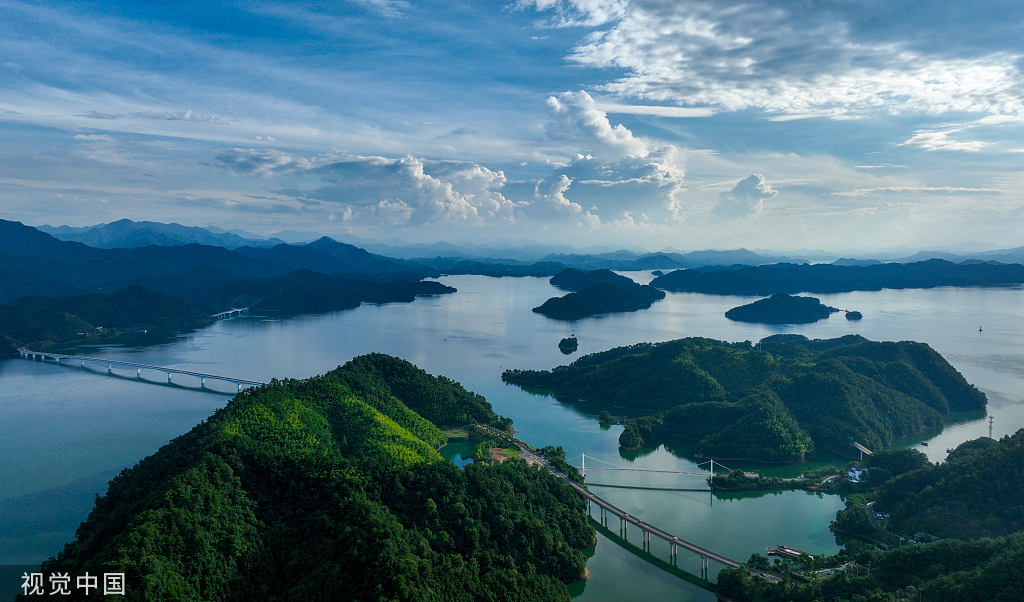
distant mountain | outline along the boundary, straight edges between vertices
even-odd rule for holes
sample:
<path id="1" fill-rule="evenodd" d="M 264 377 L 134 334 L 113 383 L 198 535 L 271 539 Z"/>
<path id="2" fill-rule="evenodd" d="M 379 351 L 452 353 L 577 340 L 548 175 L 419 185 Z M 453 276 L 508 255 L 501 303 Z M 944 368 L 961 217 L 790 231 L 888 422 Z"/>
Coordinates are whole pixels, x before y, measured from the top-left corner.
<path id="1" fill-rule="evenodd" d="M 156 290 L 195 300 L 210 288 L 224 281 L 266 279 L 303 269 L 375 281 L 400 280 L 419 280 L 436 272 L 427 266 L 378 256 L 352 246 L 325 239 L 306 246 L 280 245 L 267 249 L 246 247 L 230 250 L 222 247 L 192 243 L 184 246 L 150 246 L 138 248 L 97 249 L 78 242 L 64 241 L 18 222 L 0 220 L 0 302 L 27 295 L 47 295 L 92 292 L 111 292 L 137 283 Z"/>
<path id="2" fill-rule="evenodd" d="M 192 243 L 224 247 L 230 249 L 246 246 L 272 246 L 285 242 L 278 239 L 247 239 L 227 231 L 215 232 L 209 229 L 191 226 L 185 226 L 175 223 L 167 224 L 147 221 L 137 222 L 127 219 L 117 221 L 84 229 L 62 226 L 58 228 L 41 225 L 40 230 L 48 233 L 61 240 L 80 242 L 96 248 L 137 248 L 151 245 L 166 246 L 181 246 Z"/>
<path id="3" fill-rule="evenodd" d="M 571 291 L 579 291 L 590 286 L 601 283 L 612 284 L 621 287 L 631 287 L 638 284 L 631 279 L 606 269 L 602 269 L 584 272 L 573 268 L 569 268 L 561 272 L 550 279 L 550 283 L 560 289 Z"/>
<path id="4" fill-rule="evenodd" d="M 878 260 L 870 259 L 841 258 L 832 262 L 832 265 L 845 266 L 865 266 L 876 265 L 884 263 Z"/>
<path id="5" fill-rule="evenodd" d="M 893 263 L 867 266 L 848 266 L 827 264 L 801 265 L 785 263 L 735 269 L 719 269 L 706 271 L 678 270 L 653 279 L 651 285 L 664 290 L 729 295 L 771 295 L 779 293 L 832 293 L 866 290 L 925 288 L 944 286 L 995 286 L 1024 283 L 1024 266 L 1015 264 L 963 263 L 957 264 L 935 258 L 928 261 L 906 264 Z"/>

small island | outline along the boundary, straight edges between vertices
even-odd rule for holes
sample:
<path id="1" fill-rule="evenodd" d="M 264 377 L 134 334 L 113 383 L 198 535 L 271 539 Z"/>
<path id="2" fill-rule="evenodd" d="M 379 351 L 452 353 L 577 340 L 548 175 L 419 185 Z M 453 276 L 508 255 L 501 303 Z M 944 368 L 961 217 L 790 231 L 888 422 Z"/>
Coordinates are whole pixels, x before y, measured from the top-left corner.
<path id="1" fill-rule="evenodd" d="M 558 345 L 559 348 L 563 354 L 568 355 L 574 353 L 578 348 L 578 341 L 575 336 L 565 338 L 561 339 Z"/>
<path id="2" fill-rule="evenodd" d="M 862 312 L 848 310 L 844 313 L 847 320 L 852 320 L 854 321 L 863 319 Z"/>
<path id="3" fill-rule="evenodd" d="M 785 294 L 777 294 L 752 303 L 731 309 L 724 314 L 728 319 L 736 321 L 767 324 L 804 324 L 811 323 L 827 318 L 833 313 L 840 311 L 836 308 L 822 304 L 819 299 L 813 297 L 793 296 Z"/>
<path id="4" fill-rule="evenodd" d="M 629 278 L 616 274 L 609 270 L 598 270 L 583 272 L 570 268 L 553 277 L 550 282 L 557 287 L 574 291 L 564 296 L 551 298 L 532 310 L 553 319 L 566 320 L 575 320 L 590 316 L 607 313 L 636 311 L 649 308 L 654 302 L 665 297 L 665 293 L 650 286 L 641 285 Z"/>

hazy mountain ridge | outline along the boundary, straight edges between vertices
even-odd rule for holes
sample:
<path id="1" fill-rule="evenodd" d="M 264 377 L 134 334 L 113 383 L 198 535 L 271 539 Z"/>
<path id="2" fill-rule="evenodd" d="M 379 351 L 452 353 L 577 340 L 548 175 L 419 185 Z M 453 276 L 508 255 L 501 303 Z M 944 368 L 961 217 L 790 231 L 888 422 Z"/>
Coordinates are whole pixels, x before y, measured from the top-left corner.
<path id="1" fill-rule="evenodd" d="M 168 246 L 180 246 L 192 243 L 224 247 L 230 249 L 246 246 L 270 247 L 286 242 L 279 239 L 245 238 L 229 231 L 214 232 L 207 228 L 172 223 L 168 224 L 146 221 L 137 222 L 127 219 L 121 219 L 114 222 L 83 228 L 40 226 L 37 229 L 65 241 L 80 242 L 96 248 L 137 248 L 151 245 Z"/>

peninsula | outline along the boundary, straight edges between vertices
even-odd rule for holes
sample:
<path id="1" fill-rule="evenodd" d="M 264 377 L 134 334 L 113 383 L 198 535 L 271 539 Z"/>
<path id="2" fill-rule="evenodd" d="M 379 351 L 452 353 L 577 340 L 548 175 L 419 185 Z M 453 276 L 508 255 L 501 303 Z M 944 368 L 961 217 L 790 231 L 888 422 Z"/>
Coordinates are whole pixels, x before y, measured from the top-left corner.
<path id="1" fill-rule="evenodd" d="M 375 354 L 362 356 L 322 376 L 303 380 L 275 380 L 266 386 L 244 391 L 204 422 L 114 478 L 73 541 L 42 567 L 45 572 L 101 574 L 113 568 L 125 574 L 126 590 L 139 600 L 171 599 L 197 602 L 284 599 L 323 600 L 537 600 L 570 601 L 567 584 L 585 575 L 584 549 L 595 540 L 580 496 L 554 476 L 516 459 L 490 465 L 472 464 L 460 469 L 436 453 L 447 439 L 441 428 L 476 423 L 507 429 L 511 422 L 496 415 L 482 397 L 445 378 L 435 377 L 398 358 Z"/>
<path id="2" fill-rule="evenodd" d="M 987 399 L 929 345 L 915 342 L 874 342 L 856 335 L 826 340 L 811 340 L 799 335 L 777 335 L 763 339 L 756 348 L 749 342 L 731 343 L 702 338 L 689 338 L 654 344 L 644 343 L 583 356 L 571 364 L 550 371 L 506 370 L 501 377 L 508 383 L 549 389 L 562 401 L 584 400 L 608 410 L 627 409 L 649 415 L 630 419 L 619 439 L 621 448 L 632 449 L 667 436 L 693 440 L 705 455 L 768 462 L 798 462 L 813 456 L 816 449 L 823 448 L 848 457 L 856 457 L 855 441 L 874 449 L 885 449 L 897 438 L 942 426 L 942 416 L 952 411 L 982 410 Z"/>

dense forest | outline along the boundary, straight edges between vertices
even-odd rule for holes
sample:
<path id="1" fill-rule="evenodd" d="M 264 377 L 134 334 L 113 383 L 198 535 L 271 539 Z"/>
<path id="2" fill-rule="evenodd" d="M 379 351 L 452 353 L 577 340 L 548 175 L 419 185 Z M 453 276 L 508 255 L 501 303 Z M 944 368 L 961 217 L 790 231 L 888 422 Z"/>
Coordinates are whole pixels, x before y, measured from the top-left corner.
<path id="1" fill-rule="evenodd" d="M 932 464 L 916 450 L 893 450 L 868 459 L 871 481 L 882 483 L 876 494 L 854 497 L 848 509 L 838 513 L 837 526 L 860 520 L 864 530 L 872 530 L 863 503 L 871 498 L 877 507 L 892 514 L 884 527 L 890 532 L 903 534 L 904 542 L 914 540 L 914 534 L 924 532 L 923 540 L 933 540 L 936 535 L 947 539 L 901 546 L 879 553 L 873 545 L 849 545 L 831 565 L 842 561 L 854 563 L 830 576 L 813 574 L 801 581 L 789 579 L 777 586 L 753 577 L 742 570 L 726 569 L 719 574 L 719 598 L 734 602 L 805 601 L 836 602 L 918 600 L 955 601 L 981 600 L 1014 601 L 1024 598 L 1024 575 L 1020 571 L 1024 558 L 1024 527 L 1022 501 L 1024 497 L 1024 429 L 998 441 L 986 438 L 961 443 L 942 464 Z"/>
<path id="2" fill-rule="evenodd" d="M 811 323 L 828 318 L 833 313 L 840 311 L 836 308 L 822 304 L 818 298 L 799 296 L 792 296 L 785 294 L 777 294 L 764 299 L 730 309 L 724 314 L 728 319 L 736 321 L 769 324 L 802 324 Z"/>
<path id="3" fill-rule="evenodd" d="M 939 259 L 905 264 L 893 263 L 863 266 L 827 264 L 799 264 L 783 263 L 736 269 L 727 268 L 703 270 L 678 270 L 653 279 L 651 285 L 664 290 L 729 295 L 771 295 L 781 293 L 835 293 L 865 290 L 928 288 L 943 286 L 994 286 L 1024 283 L 1024 266 L 1017 264 L 1000 264 L 969 261 L 954 263 Z"/>
<path id="4" fill-rule="evenodd" d="M 650 286 L 640 285 L 631 279 L 605 269 L 583 272 L 571 268 L 561 272 L 550 279 L 551 284 L 563 289 L 573 291 L 564 296 L 551 298 L 532 310 L 553 319 L 568 320 L 575 320 L 594 315 L 617 312 L 626 312 L 649 308 L 654 302 L 665 297 L 665 293 Z"/>
<path id="5" fill-rule="evenodd" d="M 945 462 L 908 472 L 893 479 L 879 489 L 875 504 L 890 515 L 890 528 L 909 533 L 922 531 L 940 537 L 997 537 L 1024 530 L 1024 430 L 998 441 L 984 438 L 964 443 L 951 453 Z"/>
<path id="6" fill-rule="evenodd" d="M 0 305 L 0 356 L 16 357 L 18 345 L 37 344 L 44 347 L 86 339 L 114 335 L 126 329 L 151 328 L 173 330 L 185 330 L 197 327 L 209 321 L 212 310 L 209 306 L 194 303 L 168 295 L 151 291 L 139 286 L 132 286 L 113 293 L 55 297 L 25 297 Z"/>
<path id="7" fill-rule="evenodd" d="M 762 340 L 756 347 L 749 342 L 731 343 L 701 338 L 689 338 L 655 344 L 639 344 L 590 355 L 550 371 L 508 370 L 502 376 L 506 382 L 549 389 L 564 401 L 584 400 L 605 407 L 653 413 L 630 420 L 620 437 L 620 446 L 629 450 L 665 436 L 696 440 L 702 454 L 719 458 L 739 458 L 770 462 L 793 462 L 807 459 L 818 446 L 852 458 L 857 452 L 852 446 L 854 440 L 872 449 L 885 449 L 897 438 L 941 426 L 944 413 L 984 409 L 986 397 L 927 344 L 912 342 L 873 342 L 856 335 L 827 340 L 809 340 L 799 335 L 776 335 Z"/>
<path id="8" fill-rule="evenodd" d="M 218 307 L 247 306 L 258 312 L 289 315 L 332 311 L 355 308 L 364 302 L 373 303 L 412 302 L 417 296 L 448 294 L 456 292 L 455 288 L 447 286 L 435 281 L 396 281 L 380 282 L 337 275 L 322 274 L 308 270 L 298 270 L 284 275 L 265 279 L 224 282 L 199 295 L 201 300 Z"/>
<path id="9" fill-rule="evenodd" d="M 124 572 L 131 600 L 390 600 L 541 601 L 570 599 L 565 583 L 582 578 L 586 561 L 580 550 L 594 541 L 581 499 L 552 475 L 514 459 L 495 465 L 469 465 L 463 470 L 442 459 L 434 449 L 446 441 L 439 426 L 475 421 L 508 427 L 484 400 L 448 379 L 433 377 L 403 360 L 379 354 L 357 358 L 324 376 L 303 380 L 284 380 L 243 392 L 201 424 L 116 477 L 77 532 L 77 539 L 42 567 L 45 572 Z"/>

